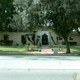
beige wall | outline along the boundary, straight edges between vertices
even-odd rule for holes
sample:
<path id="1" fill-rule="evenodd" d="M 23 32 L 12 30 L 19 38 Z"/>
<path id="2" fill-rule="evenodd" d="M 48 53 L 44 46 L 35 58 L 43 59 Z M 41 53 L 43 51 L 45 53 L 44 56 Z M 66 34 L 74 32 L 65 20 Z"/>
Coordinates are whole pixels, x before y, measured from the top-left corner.
<path id="1" fill-rule="evenodd" d="M 13 45 L 19 44 L 20 46 L 21 44 L 21 35 L 24 35 L 28 33 L 26 32 L 1 32 L 0 35 L 0 40 L 3 40 L 4 37 L 2 37 L 6 34 L 9 35 L 9 40 L 13 40 Z M 79 44 L 80 46 L 80 36 L 73 36 L 73 40 L 70 41 L 76 41 L 78 46 Z M 53 41 L 52 41 L 50 36 L 48 31 L 48 34 L 47 32 L 43 32 L 46 33 L 49 37 L 50 45 L 54 45 Z M 52 31 L 51 34 L 52 35 L 55 42 L 57 41 L 56 37 L 58 36 L 54 33 Z M 62 43 L 63 40 L 64 42 L 63 38 L 62 40 L 58 40 L 58 45 L 61 45 Z M 27 36 L 26 38 L 26 42 L 29 43 L 31 43 L 27 40 Z M 37 31 L 36 35 L 39 35 Z M 39 33 L 40 33 L 40 32 L 39 31 Z M 40 39 L 40 41 L 41 41 L 41 40 Z"/>
<path id="2" fill-rule="evenodd" d="M 56 44 L 57 39 L 56 41 L 56 39 L 57 35 L 53 32 L 50 32 L 52 37 L 53 37 L 53 38 Z M 50 45 L 54 45 L 54 43 L 52 39 L 49 41 L 51 41 Z"/>
<path id="3" fill-rule="evenodd" d="M 0 34 L 0 40 L 4 39 L 3 38 L 3 34 L 1 32 Z"/>
<path id="4" fill-rule="evenodd" d="M 5 39 L 2 37 L 6 34 L 9 35 L 9 40 L 13 40 L 13 45 L 19 44 L 20 46 L 21 44 L 21 35 L 23 35 L 27 33 L 19 32 L 1 32 L 0 35 L 0 40 L 1 40 Z"/>
<path id="5" fill-rule="evenodd" d="M 78 36 L 73 36 L 73 41 L 76 41 L 78 46 L 79 44 L 80 46 L 80 35 L 76 35 Z"/>

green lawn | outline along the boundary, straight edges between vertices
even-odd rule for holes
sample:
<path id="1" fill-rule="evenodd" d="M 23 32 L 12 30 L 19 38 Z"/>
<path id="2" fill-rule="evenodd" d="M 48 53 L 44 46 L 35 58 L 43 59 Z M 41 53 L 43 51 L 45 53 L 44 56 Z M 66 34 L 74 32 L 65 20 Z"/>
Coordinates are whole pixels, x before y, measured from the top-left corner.
<path id="1" fill-rule="evenodd" d="M 71 53 L 80 53 L 80 46 L 70 46 Z M 64 46 L 63 51 L 67 52 L 66 51 L 66 48 Z"/>
<path id="2" fill-rule="evenodd" d="M 80 53 L 80 46 L 71 46 L 71 52 L 76 53 Z"/>
<path id="3" fill-rule="evenodd" d="M 21 52 L 26 50 L 26 47 L 24 46 L 0 46 L 0 52 L 6 52 L 4 51 L 9 52 Z"/>
<path id="4" fill-rule="evenodd" d="M 40 47 L 34 46 L 32 45 L 28 47 L 27 45 L 23 46 L 0 46 L 0 52 L 25 52 L 29 50 L 29 49 L 33 49 L 33 48 L 37 50 L 37 49 L 40 50 Z"/>
<path id="5" fill-rule="evenodd" d="M 80 53 L 80 46 L 70 46 L 71 53 Z M 55 48 L 55 47 L 59 48 L 59 51 L 62 52 L 66 52 L 66 46 L 62 46 L 64 45 L 60 46 L 51 46 L 51 48 Z"/>
<path id="6" fill-rule="evenodd" d="M 0 46 L 0 52 L 26 52 L 28 50 L 27 47 L 28 46 Z M 80 46 L 70 46 L 71 52 L 74 53 L 80 53 Z M 61 53 L 62 52 L 66 52 L 66 47 L 64 46 L 51 46 L 51 48 L 59 47 L 58 48 Z M 40 49 L 39 47 L 38 49 Z"/>

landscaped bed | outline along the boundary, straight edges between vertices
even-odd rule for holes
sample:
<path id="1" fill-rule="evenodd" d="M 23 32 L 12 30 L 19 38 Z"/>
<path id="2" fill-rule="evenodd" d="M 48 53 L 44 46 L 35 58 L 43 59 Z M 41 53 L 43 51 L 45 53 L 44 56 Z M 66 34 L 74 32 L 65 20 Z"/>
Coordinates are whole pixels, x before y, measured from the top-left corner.
<path id="1" fill-rule="evenodd" d="M 22 52 L 26 50 L 28 49 L 24 47 L 26 46 L 0 46 L 0 52 Z"/>
<path id="2" fill-rule="evenodd" d="M 62 52 L 66 53 L 66 46 L 64 45 L 58 46 L 60 45 L 55 45 L 57 46 L 50 46 L 52 49 L 57 48 L 58 48 L 58 52 Z M 80 55 L 80 46 L 70 46 L 71 53 L 79 53 Z"/>
<path id="3" fill-rule="evenodd" d="M 41 48 L 33 45 L 27 46 L 29 45 L 25 45 L 23 46 L 0 46 L 0 54 L 11 54 L 9 53 L 14 54 L 31 54 L 28 52 L 40 52 Z"/>
<path id="4" fill-rule="evenodd" d="M 41 49 L 42 48 L 37 46 L 31 45 L 29 46 L 27 45 L 23 46 L 0 46 L 0 54 L 4 54 L 2 53 L 9 54 L 7 53 L 12 54 L 32 54 L 32 53 L 29 52 L 35 52 L 33 54 L 37 54 L 35 53 L 37 52 L 38 53 L 39 52 L 40 54 Z M 50 48 L 54 49 L 52 48 L 58 48 L 58 52 L 61 52 L 66 53 L 66 47 L 65 46 L 61 46 L 57 45 L 58 46 L 51 46 Z M 80 55 L 80 46 L 70 46 L 71 48 L 71 53 L 79 53 Z"/>

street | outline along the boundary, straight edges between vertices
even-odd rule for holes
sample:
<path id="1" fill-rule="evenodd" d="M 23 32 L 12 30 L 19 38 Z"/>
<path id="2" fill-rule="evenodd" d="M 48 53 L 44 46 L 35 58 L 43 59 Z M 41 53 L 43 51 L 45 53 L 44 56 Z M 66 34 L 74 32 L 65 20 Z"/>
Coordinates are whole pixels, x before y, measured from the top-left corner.
<path id="1" fill-rule="evenodd" d="M 80 70 L 0 70 L 0 80 L 80 80 L 80 78 L 73 79 L 75 78 L 75 73 L 80 74 Z"/>
<path id="2" fill-rule="evenodd" d="M 80 56 L 53 56 L 55 55 L 47 56 L 49 55 L 43 56 L 45 55 L 41 56 L 29 55 L 0 55 L 0 61 L 1 59 L 6 60 L 47 60 L 60 61 L 80 61 Z"/>
<path id="3" fill-rule="evenodd" d="M 79 56 L 34 56 L 14 55 L 15 56 L 11 55 L 9 56 L 3 55 L 5 56 L 0 56 L 0 80 L 46 80 L 44 79 L 49 80 L 80 80 L 80 60 Z"/>

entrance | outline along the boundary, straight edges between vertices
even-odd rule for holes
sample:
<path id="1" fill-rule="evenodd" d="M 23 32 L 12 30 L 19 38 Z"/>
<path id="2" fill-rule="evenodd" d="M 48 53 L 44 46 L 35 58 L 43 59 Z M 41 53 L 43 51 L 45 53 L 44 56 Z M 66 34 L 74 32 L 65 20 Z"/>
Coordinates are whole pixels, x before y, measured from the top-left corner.
<path id="1" fill-rule="evenodd" d="M 21 38 L 21 40 L 22 44 L 26 44 L 26 36 L 22 35 Z"/>
<path id="2" fill-rule="evenodd" d="M 48 45 L 48 36 L 45 34 L 43 34 L 42 37 L 42 45 Z"/>

